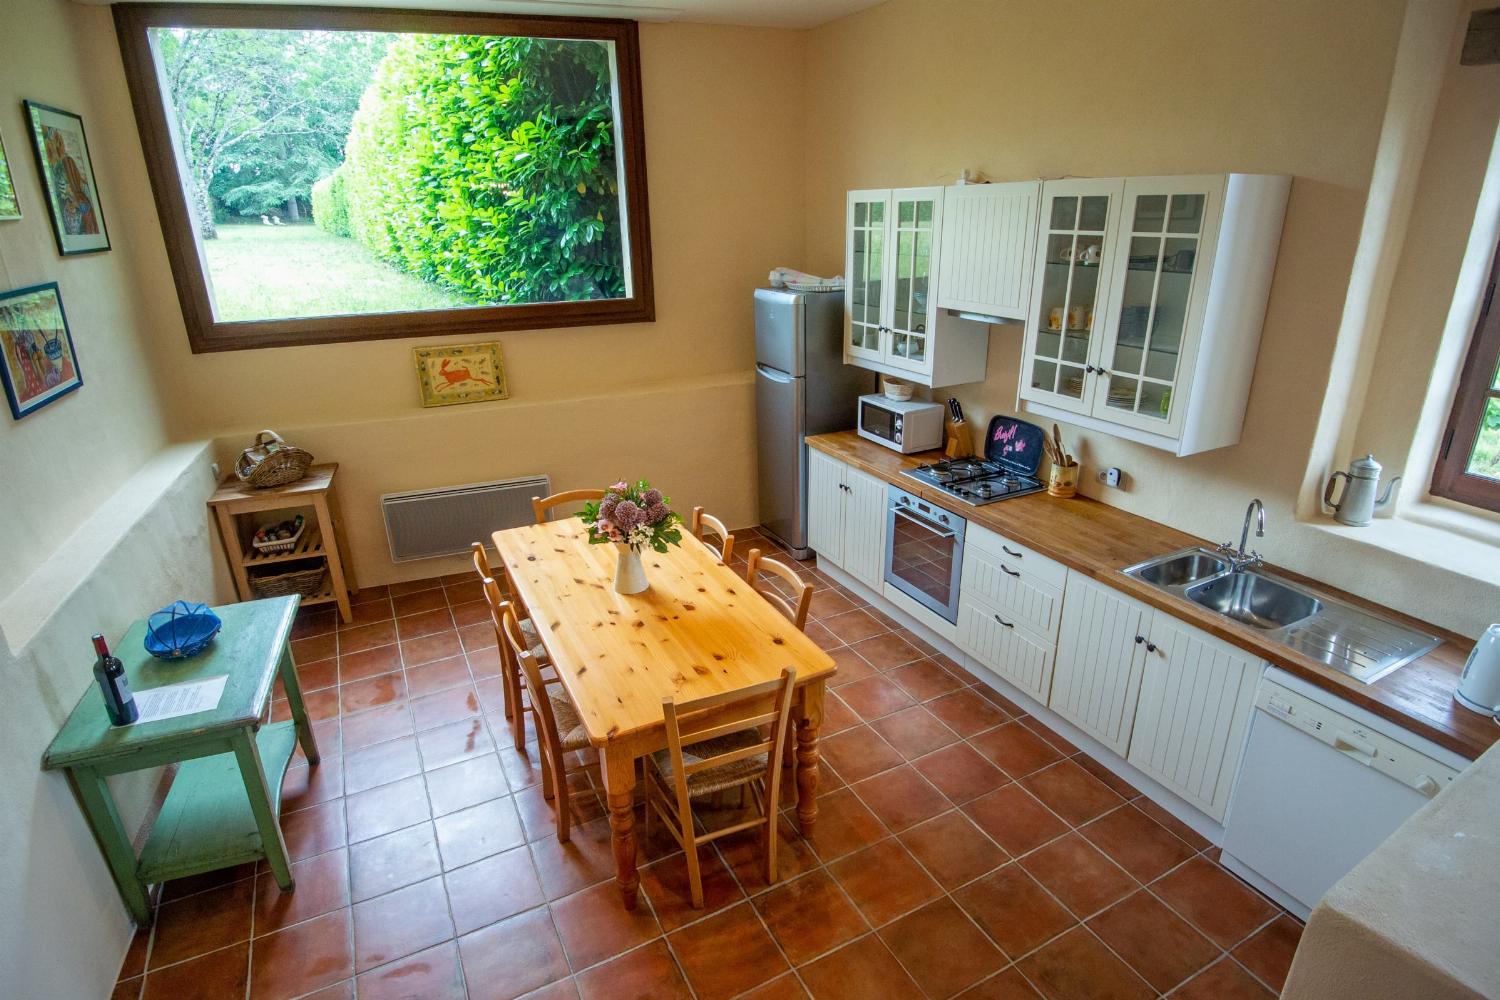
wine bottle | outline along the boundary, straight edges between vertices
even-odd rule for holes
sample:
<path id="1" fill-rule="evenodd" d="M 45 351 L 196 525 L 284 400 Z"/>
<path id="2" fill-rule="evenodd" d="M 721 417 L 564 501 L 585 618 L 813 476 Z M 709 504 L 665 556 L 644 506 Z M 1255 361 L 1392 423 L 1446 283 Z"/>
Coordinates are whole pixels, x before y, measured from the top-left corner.
<path id="1" fill-rule="evenodd" d="M 104 699 L 106 710 L 112 725 L 119 726 L 133 722 L 138 718 L 139 712 L 127 680 L 123 664 L 118 657 L 112 655 L 102 634 L 94 634 L 92 640 L 97 657 L 93 670 Z"/>

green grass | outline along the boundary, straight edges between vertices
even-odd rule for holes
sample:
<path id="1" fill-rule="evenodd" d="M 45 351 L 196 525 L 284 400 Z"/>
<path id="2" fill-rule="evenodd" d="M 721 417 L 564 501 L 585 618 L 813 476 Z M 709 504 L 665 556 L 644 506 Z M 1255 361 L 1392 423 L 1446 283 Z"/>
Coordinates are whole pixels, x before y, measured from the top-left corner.
<path id="1" fill-rule="evenodd" d="M 380 261 L 354 240 L 331 235 L 310 224 L 277 227 L 239 224 L 219 226 L 219 238 L 203 242 L 218 320 L 233 321 L 458 308 L 470 303 Z"/>

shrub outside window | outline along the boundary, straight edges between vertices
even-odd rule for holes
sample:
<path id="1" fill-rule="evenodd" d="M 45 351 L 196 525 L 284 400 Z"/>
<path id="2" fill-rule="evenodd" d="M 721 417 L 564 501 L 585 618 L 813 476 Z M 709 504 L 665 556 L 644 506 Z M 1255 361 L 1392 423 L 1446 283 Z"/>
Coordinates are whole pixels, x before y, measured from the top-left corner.
<path id="1" fill-rule="evenodd" d="M 652 320 L 654 316 L 636 25 L 617 20 L 306 8 L 116 5 L 117 28 L 157 206 L 193 351 Z"/>

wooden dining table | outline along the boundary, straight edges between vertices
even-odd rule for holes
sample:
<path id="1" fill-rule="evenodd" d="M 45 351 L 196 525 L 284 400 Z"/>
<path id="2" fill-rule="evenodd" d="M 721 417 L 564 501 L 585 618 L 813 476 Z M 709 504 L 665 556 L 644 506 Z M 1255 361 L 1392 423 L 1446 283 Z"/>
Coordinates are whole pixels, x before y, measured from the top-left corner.
<path id="1" fill-rule="evenodd" d="M 662 699 L 689 700 L 777 679 L 788 666 L 796 671 L 797 695 L 794 706 L 797 814 L 802 835 L 810 835 L 817 817 L 818 745 L 826 682 L 837 670 L 833 660 L 705 546 L 689 536 L 663 554 L 648 549 L 641 554 L 650 586 L 638 595 L 618 594 L 613 587 L 617 550 L 613 544 L 590 544 L 585 523 L 575 518 L 496 531 L 492 538 L 516 599 L 535 625 L 541 641 L 601 760 L 618 884 L 627 910 L 636 907 L 639 880 L 633 831 L 637 758 L 667 746 Z"/>

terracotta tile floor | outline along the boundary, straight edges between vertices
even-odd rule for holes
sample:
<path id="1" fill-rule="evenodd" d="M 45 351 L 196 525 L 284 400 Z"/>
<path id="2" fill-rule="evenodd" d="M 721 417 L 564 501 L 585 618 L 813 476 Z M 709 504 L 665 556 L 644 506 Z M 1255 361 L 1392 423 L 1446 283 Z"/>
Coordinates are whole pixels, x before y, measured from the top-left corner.
<path id="1" fill-rule="evenodd" d="M 294 647 L 324 758 L 316 770 L 298 760 L 286 778 L 283 829 L 295 862 L 297 890 L 283 896 L 265 870 L 249 866 L 168 884 L 153 928 L 136 936 L 114 997 L 326 998 L 693 997 L 1271 997 L 1282 984 L 1302 926 L 1218 866 L 1206 842 L 1003 698 L 808 565 L 817 589 L 808 631 L 842 666 L 828 703 L 818 830 L 809 844 L 783 813 L 782 882 L 767 887 L 754 838 L 729 838 L 703 851 L 706 909 L 690 909 L 682 855 L 657 840 L 641 845 L 642 906 L 629 915 L 619 905 L 596 771 L 580 768 L 573 792 L 576 824 L 571 845 L 557 844 L 532 751 L 517 753 L 500 716 L 498 661 L 477 589 L 468 574 L 362 590 L 353 626 L 338 626 L 331 609 L 310 609 L 297 623 Z M 739 552 L 765 541 L 740 531 Z"/>

